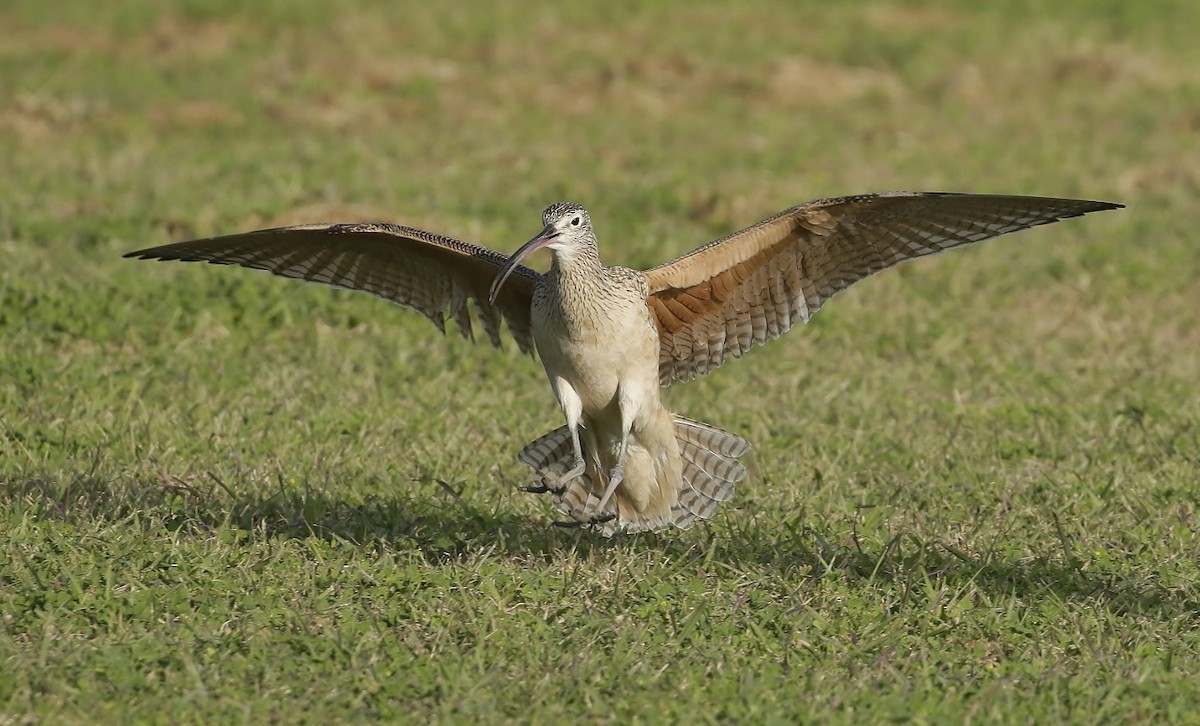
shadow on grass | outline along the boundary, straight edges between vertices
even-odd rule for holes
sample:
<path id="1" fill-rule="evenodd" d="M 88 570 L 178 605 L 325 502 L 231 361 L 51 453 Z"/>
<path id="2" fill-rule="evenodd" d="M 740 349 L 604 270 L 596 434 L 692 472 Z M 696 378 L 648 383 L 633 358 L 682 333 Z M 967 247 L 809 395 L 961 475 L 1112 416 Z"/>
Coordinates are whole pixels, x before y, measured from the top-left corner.
<path id="1" fill-rule="evenodd" d="M 141 528 L 205 532 L 227 529 L 243 530 L 251 538 L 321 539 L 363 545 L 382 541 L 394 547 L 418 551 L 431 562 L 492 551 L 508 555 L 542 555 L 555 560 L 564 550 L 573 549 L 581 554 L 639 547 L 637 538 L 621 537 L 610 539 L 573 527 L 553 526 L 551 517 L 523 516 L 501 509 L 489 510 L 466 501 L 449 484 L 431 479 L 414 482 L 413 491 L 353 498 L 335 497 L 325 492 L 280 484 L 273 493 L 237 493 L 215 479 L 203 486 L 168 477 L 117 484 L 101 476 L 89 475 L 62 482 L 52 478 L 28 478 L 18 481 L 0 481 L 0 506 L 20 510 L 30 509 L 39 518 L 51 517 L 70 522 L 136 522 Z"/>
<path id="2" fill-rule="evenodd" d="M 902 591 L 901 605 L 933 586 L 974 586 L 995 595 L 1028 598 L 1054 596 L 1064 600 L 1093 602 L 1117 613 L 1165 620 L 1183 616 L 1200 617 L 1200 601 L 1142 578 L 1087 571 L 1065 548 L 1055 555 L 1012 561 L 985 554 L 966 553 L 944 544 L 901 533 L 875 552 L 863 547 L 854 535 L 834 542 L 831 529 L 823 531 L 803 524 L 799 516 L 768 528 L 746 519 L 741 526 L 711 528 L 703 542 L 674 533 L 606 538 L 590 532 L 552 526 L 549 521 L 476 507 L 443 482 L 423 481 L 419 495 L 403 493 L 351 501 L 282 485 L 271 495 L 239 495 L 218 482 L 205 490 L 178 480 L 141 481 L 118 487 L 99 476 L 80 476 L 69 482 L 35 478 L 0 482 L 0 505 L 16 512 L 30 510 L 35 517 L 74 522 L 136 523 L 141 528 L 204 533 L 225 529 L 243 530 L 249 538 L 321 539 L 365 546 L 380 542 L 420 553 L 430 564 L 491 553 L 560 561 L 568 551 L 584 557 L 627 551 L 657 550 L 683 567 L 701 567 L 713 560 L 792 581 L 834 577 L 871 586 L 884 584 Z M 439 493 L 430 497 L 430 483 Z"/>

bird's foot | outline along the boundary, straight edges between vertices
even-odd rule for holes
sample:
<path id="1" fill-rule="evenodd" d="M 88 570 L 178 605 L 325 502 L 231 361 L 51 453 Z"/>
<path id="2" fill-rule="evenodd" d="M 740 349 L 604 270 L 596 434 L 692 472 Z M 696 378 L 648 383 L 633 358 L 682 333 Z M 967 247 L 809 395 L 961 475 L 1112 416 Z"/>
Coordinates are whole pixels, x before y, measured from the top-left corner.
<path id="1" fill-rule="evenodd" d="M 565 492 L 569 484 L 584 474 L 586 470 L 585 465 L 581 460 L 569 471 L 557 476 L 542 474 L 538 483 L 523 488 L 523 492 L 538 494 L 549 493 L 559 495 Z"/>
<path id="2" fill-rule="evenodd" d="M 617 517 L 616 513 L 595 514 L 580 520 L 553 521 L 554 526 L 566 528 L 585 528 L 595 526 L 600 526 L 612 521 Z"/>
<path id="3" fill-rule="evenodd" d="M 602 525 L 616 519 L 617 514 L 612 512 L 606 513 L 598 513 L 591 515 L 588 524 L 593 525 Z"/>

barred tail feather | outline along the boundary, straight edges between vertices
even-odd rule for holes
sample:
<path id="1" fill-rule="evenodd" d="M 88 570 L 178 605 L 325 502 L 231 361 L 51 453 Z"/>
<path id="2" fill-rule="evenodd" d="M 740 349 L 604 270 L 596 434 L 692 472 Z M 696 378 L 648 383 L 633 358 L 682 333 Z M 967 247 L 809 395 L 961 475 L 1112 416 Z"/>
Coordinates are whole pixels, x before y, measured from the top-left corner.
<path id="1" fill-rule="evenodd" d="M 676 527 L 688 528 L 698 519 L 706 519 L 712 517 L 719 504 L 732 499 L 736 485 L 746 478 L 748 472 L 738 459 L 749 451 L 750 445 L 747 440 L 737 435 L 675 414 L 675 429 L 682 459 L 684 484 L 674 511 Z"/>
<path id="2" fill-rule="evenodd" d="M 738 459 L 750 450 L 750 443 L 738 435 L 681 416 L 673 415 L 674 432 L 682 461 L 682 480 L 677 500 L 666 517 L 647 519 L 617 517 L 596 527 L 603 535 L 610 536 L 618 530 L 629 532 L 662 529 L 671 524 L 682 529 L 692 526 L 697 519 L 707 519 L 714 515 L 720 503 L 731 500 L 737 484 L 745 479 L 747 471 Z M 551 493 L 555 509 L 576 521 L 586 521 L 595 513 L 602 487 L 593 485 L 603 479 L 592 461 L 582 475 L 570 481 L 561 479 L 572 468 L 574 460 L 569 429 L 564 426 L 547 433 L 523 448 L 518 457 L 520 461 L 533 469 L 536 477 L 534 485 Z M 619 514 L 615 497 L 606 508 L 614 514 Z"/>

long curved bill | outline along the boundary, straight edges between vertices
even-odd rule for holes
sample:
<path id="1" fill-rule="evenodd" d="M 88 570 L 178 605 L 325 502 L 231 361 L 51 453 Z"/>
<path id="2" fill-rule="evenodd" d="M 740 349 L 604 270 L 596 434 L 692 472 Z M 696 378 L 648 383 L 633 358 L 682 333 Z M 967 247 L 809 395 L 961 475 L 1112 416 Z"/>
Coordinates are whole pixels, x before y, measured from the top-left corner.
<path id="1" fill-rule="evenodd" d="M 516 268 L 526 257 L 547 245 L 559 236 L 558 231 L 547 225 L 541 232 L 519 248 L 509 259 L 502 270 L 498 273 L 492 284 L 489 294 L 489 302 L 493 304 L 505 282 Z"/>

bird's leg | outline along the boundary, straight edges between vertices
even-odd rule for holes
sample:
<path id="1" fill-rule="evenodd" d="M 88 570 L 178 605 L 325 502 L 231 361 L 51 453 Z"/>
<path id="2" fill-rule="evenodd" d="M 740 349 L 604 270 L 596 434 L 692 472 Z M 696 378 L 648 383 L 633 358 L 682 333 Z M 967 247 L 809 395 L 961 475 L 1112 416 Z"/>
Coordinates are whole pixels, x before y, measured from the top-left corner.
<path id="1" fill-rule="evenodd" d="M 580 438 L 580 430 L 582 415 L 582 401 L 572 386 L 564 379 L 560 377 L 554 377 L 551 382 L 553 389 L 563 411 L 571 434 L 574 458 L 574 467 L 559 478 L 560 485 L 565 487 L 567 483 L 582 475 L 586 469 Z"/>
<path id="2" fill-rule="evenodd" d="M 579 432 L 579 427 L 570 427 L 575 463 L 572 469 L 558 476 L 541 473 L 540 483 L 522 488 L 524 492 L 538 494 L 550 493 L 561 494 L 570 482 L 584 473 L 586 466 L 583 458 Z"/>
<path id="3" fill-rule="evenodd" d="M 596 507 L 596 513 L 592 519 L 598 521 L 606 521 L 615 515 L 609 514 L 603 514 L 605 508 L 617 488 L 623 479 L 624 468 L 627 450 L 628 432 L 627 430 L 622 433 L 622 438 L 618 448 L 618 458 L 616 463 L 609 475 L 609 484 Z"/>
<path id="4" fill-rule="evenodd" d="M 613 518 L 614 514 L 604 514 L 605 508 L 623 479 L 627 453 L 629 436 L 632 427 L 634 402 L 628 395 L 625 386 L 618 386 L 618 404 L 621 421 L 621 435 L 617 451 L 617 460 L 609 474 L 609 483 L 595 510 L 593 521 L 603 522 Z"/>
<path id="5" fill-rule="evenodd" d="M 580 427 L 578 422 L 570 426 L 575 463 L 571 470 L 562 476 L 563 482 L 568 482 L 582 475 L 586 469 L 586 464 L 583 456 L 579 430 Z"/>

